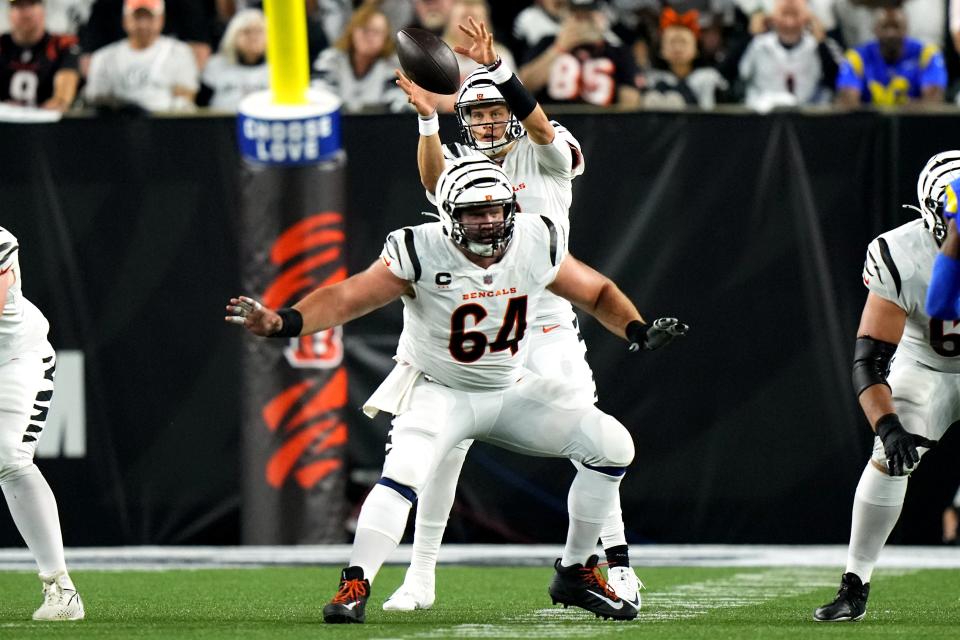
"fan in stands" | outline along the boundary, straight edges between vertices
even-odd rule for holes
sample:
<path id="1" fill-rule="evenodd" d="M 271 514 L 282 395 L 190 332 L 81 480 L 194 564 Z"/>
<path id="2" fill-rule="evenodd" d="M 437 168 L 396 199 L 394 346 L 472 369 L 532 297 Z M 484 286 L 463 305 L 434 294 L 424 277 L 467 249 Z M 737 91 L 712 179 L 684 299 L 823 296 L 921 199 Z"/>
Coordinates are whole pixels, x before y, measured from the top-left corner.
<path id="1" fill-rule="evenodd" d="M 459 69 L 455 54 L 446 43 L 429 31 L 415 28 L 404 28 L 397 33 L 397 50 L 400 63 L 404 74 L 422 88 L 434 93 L 448 95 L 456 93 L 459 87 L 460 77 Z"/>

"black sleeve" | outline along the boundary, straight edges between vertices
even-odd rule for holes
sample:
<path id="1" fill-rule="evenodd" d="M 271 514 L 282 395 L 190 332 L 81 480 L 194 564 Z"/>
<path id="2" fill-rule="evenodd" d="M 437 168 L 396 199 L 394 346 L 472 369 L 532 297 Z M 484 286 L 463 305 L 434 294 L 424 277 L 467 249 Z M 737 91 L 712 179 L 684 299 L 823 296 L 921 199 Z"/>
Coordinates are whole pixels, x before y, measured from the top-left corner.
<path id="1" fill-rule="evenodd" d="M 60 40 L 59 43 L 60 57 L 59 70 L 72 70 L 77 71 L 79 68 L 79 58 L 80 50 L 75 37 L 71 36 L 59 36 Z"/>
<path id="2" fill-rule="evenodd" d="M 829 89 L 834 90 L 836 86 L 836 82 L 839 72 L 839 66 L 842 59 L 842 52 L 838 44 L 830 38 L 827 38 L 818 44 L 817 52 L 821 63 L 822 75 L 821 84 Z"/>

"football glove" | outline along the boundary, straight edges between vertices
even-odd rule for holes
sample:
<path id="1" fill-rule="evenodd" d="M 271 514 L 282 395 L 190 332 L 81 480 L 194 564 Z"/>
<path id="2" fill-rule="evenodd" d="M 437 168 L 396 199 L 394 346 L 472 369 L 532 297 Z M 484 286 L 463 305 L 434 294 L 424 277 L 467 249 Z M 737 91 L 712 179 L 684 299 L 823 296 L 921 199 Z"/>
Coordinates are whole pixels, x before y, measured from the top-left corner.
<path id="1" fill-rule="evenodd" d="M 654 350 L 662 347 L 673 341 L 676 337 L 686 335 L 689 329 L 688 325 L 675 318 L 658 318 L 651 324 L 645 324 L 636 320 L 629 323 L 625 329 L 626 337 L 630 344 L 629 351 L 634 352 L 641 350 Z"/>
<path id="2" fill-rule="evenodd" d="M 936 445 L 937 441 L 930 440 L 922 436 L 910 433 L 905 430 L 896 414 L 888 414 L 881 417 L 876 423 L 876 432 L 881 440 L 887 460 L 888 473 L 892 476 L 902 476 L 919 463 L 920 457 L 916 447 L 931 448 Z"/>

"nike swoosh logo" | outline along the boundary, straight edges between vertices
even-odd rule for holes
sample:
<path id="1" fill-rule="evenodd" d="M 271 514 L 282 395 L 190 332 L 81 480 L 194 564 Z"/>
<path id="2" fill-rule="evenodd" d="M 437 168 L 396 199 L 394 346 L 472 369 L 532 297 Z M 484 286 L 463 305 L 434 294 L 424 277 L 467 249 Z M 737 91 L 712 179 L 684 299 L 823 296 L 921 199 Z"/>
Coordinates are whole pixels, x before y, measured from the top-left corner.
<path id="1" fill-rule="evenodd" d="M 615 602 L 608 598 L 593 591 L 587 590 L 587 594 L 588 593 L 592 595 L 609 604 L 613 608 L 618 610 L 622 609 L 624 601 Z"/>
<path id="2" fill-rule="evenodd" d="M 622 598 L 621 597 L 621 601 L 629 605 L 635 610 L 639 610 L 640 604 L 639 597 L 635 597 L 633 601 Z"/>
<path id="3" fill-rule="evenodd" d="M 556 325 L 544 326 L 542 329 L 543 333 L 548 333 L 561 326 L 560 324 L 554 324 Z"/>
<path id="4" fill-rule="evenodd" d="M 348 604 L 343 605 L 346 609 L 351 610 L 353 610 L 359 603 L 359 601 L 355 601 Z"/>

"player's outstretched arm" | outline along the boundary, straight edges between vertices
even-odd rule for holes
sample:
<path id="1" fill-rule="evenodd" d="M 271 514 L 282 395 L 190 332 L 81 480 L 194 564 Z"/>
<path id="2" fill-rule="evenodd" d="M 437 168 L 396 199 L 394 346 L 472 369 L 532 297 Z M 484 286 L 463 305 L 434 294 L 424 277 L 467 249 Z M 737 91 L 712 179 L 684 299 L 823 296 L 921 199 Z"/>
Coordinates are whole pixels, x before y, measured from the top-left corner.
<path id="1" fill-rule="evenodd" d="M 394 276 L 379 259 L 366 270 L 341 282 L 316 289 L 292 307 L 274 311 L 247 297 L 232 298 L 226 308 L 228 315 L 224 318 L 228 322 L 242 325 L 250 332 L 263 337 L 290 337 L 309 334 L 343 324 L 362 316 L 397 299 L 409 291 L 409 282 Z"/>
<path id="2" fill-rule="evenodd" d="M 659 318 L 650 325 L 646 324 L 636 307 L 612 280 L 568 254 L 563 260 L 554 281 L 548 288 L 554 293 L 567 299 L 579 308 L 591 314 L 612 333 L 628 340 L 631 351 L 657 349 L 671 342 L 675 337 L 685 335 L 690 327 L 674 318 Z"/>
<path id="3" fill-rule="evenodd" d="M 493 36 L 482 21 L 478 22 L 469 16 L 467 25 L 459 24 L 458 28 L 473 40 L 471 47 L 467 48 L 458 45 L 453 48 L 456 52 L 469 57 L 479 64 L 484 65 L 491 73 L 494 82 L 513 113 L 527 132 L 531 141 L 539 145 L 546 145 L 551 143 L 556 135 L 554 129 L 544 111 L 514 73 L 502 65 L 493 45 Z"/>

